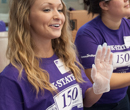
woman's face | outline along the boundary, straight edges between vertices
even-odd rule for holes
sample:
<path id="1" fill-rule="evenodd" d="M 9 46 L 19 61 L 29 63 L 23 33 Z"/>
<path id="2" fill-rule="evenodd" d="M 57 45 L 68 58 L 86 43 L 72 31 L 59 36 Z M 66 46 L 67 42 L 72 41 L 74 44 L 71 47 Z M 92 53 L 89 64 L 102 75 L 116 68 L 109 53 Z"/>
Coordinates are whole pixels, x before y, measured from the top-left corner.
<path id="1" fill-rule="evenodd" d="M 30 10 L 30 19 L 31 33 L 32 37 L 36 37 L 37 38 L 39 37 L 43 39 L 52 39 L 60 37 L 62 28 L 64 24 L 65 20 L 65 17 L 63 13 L 63 6 L 61 2 L 61 0 L 35 0 L 35 1 Z"/>
<path id="2" fill-rule="evenodd" d="M 110 0 L 110 2 L 108 4 L 108 13 L 112 15 L 110 16 L 123 17 L 130 15 L 130 11 L 129 0 Z"/>

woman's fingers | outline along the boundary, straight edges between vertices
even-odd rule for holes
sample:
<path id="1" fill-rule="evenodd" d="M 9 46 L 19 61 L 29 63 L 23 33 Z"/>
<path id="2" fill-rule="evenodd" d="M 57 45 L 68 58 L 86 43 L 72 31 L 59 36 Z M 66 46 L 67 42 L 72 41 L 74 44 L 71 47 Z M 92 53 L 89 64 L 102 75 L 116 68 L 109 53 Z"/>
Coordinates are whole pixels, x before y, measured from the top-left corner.
<path id="1" fill-rule="evenodd" d="M 95 65 L 99 64 L 100 62 L 101 57 L 102 53 L 102 47 L 103 46 L 99 45 L 98 46 L 95 58 Z"/>
<path id="2" fill-rule="evenodd" d="M 101 57 L 101 61 L 99 62 L 104 62 L 106 53 L 107 51 L 107 44 L 105 42 L 103 45 Z"/>
<path id="3" fill-rule="evenodd" d="M 95 81 L 95 80 L 97 72 L 95 65 L 93 63 L 91 73 L 91 77 L 93 81 L 94 83 Z"/>
<path id="4" fill-rule="evenodd" d="M 110 55 L 111 51 L 109 46 L 107 49 L 107 52 L 104 60 L 105 62 L 109 62 L 110 58 Z"/>
<path id="5" fill-rule="evenodd" d="M 110 57 L 109 64 L 112 64 L 113 62 L 113 53 L 110 53 Z"/>
<path id="6" fill-rule="evenodd" d="M 95 58 L 95 65 L 97 65 L 103 62 L 105 62 L 109 64 L 112 64 L 113 58 L 113 53 L 111 53 L 111 51 L 110 46 L 109 48 L 105 42 L 103 45 L 104 46 L 98 45 L 98 46 Z"/>

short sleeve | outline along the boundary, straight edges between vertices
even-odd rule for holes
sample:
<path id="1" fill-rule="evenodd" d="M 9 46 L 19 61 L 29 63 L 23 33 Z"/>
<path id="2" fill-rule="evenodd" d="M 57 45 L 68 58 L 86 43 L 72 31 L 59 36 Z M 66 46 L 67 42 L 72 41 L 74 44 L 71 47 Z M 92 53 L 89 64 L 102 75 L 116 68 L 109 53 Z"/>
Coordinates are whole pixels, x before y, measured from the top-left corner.
<path id="1" fill-rule="evenodd" d="M 79 59 L 81 63 L 84 67 L 85 69 L 92 68 L 92 64 L 94 64 L 94 61 L 97 48 L 99 44 L 100 44 L 98 40 L 90 31 L 86 30 L 85 29 L 85 33 L 83 29 L 82 31 L 82 27 L 78 32 L 75 40 L 75 44 L 78 51 L 79 57 Z"/>
<path id="2" fill-rule="evenodd" d="M 23 104 L 21 92 L 20 87 L 13 81 L 12 81 L 9 79 L 3 76 L 0 76 L 0 110 L 24 110 L 23 108 Z"/>

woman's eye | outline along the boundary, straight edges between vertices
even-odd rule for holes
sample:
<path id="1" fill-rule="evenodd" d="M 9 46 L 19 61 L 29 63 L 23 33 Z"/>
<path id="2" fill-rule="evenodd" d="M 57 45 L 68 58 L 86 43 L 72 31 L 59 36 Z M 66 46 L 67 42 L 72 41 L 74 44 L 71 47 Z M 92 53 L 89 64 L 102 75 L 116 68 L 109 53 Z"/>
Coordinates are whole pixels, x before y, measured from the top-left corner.
<path id="1" fill-rule="evenodd" d="M 62 10 L 58 10 L 59 12 L 63 12 L 63 8 Z"/>
<path id="2" fill-rule="evenodd" d="M 49 10 L 51 9 L 45 9 L 42 11 L 47 12 L 51 11 Z"/>

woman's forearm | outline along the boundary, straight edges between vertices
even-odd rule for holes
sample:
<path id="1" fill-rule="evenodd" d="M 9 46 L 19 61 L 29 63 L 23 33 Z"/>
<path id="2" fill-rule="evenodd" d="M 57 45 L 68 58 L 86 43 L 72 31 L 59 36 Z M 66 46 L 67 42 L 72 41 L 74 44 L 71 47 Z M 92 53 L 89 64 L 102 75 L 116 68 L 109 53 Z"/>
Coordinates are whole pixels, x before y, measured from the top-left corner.
<path id="1" fill-rule="evenodd" d="M 128 86 L 130 86 L 130 72 L 128 73 L 112 73 L 112 75 L 110 81 L 110 88 L 113 89 L 117 89 L 122 88 Z M 93 83 L 92 79 L 91 78 L 91 69 L 86 69 L 85 72 L 90 81 Z"/>
<path id="2" fill-rule="evenodd" d="M 93 90 L 93 86 L 92 88 L 87 89 L 85 93 L 84 103 L 83 101 L 83 103 L 85 107 L 90 107 L 94 104 L 101 98 L 102 94 L 95 94 Z"/>
<path id="3" fill-rule="evenodd" d="M 125 87 L 130 85 L 130 73 L 113 73 L 111 77 L 110 84 L 111 89 L 117 89 Z"/>

